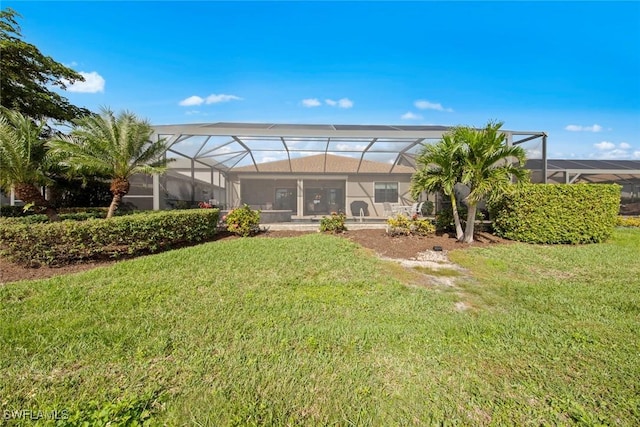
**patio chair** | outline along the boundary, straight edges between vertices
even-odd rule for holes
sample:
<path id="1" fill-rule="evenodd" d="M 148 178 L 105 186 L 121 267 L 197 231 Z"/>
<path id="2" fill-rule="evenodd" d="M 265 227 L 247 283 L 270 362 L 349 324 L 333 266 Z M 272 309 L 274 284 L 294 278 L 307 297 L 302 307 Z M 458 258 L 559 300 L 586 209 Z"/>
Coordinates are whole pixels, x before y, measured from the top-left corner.
<path id="1" fill-rule="evenodd" d="M 418 202 L 420 203 L 416 203 L 412 206 L 412 210 L 411 215 L 417 214 L 415 215 L 419 216 L 422 216 L 422 210 L 424 203 L 425 202 Z M 414 208 L 415 206 L 415 210 Z"/>
<path id="2" fill-rule="evenodd" d="M 391 203 L 387 202 L 383 202 L 383 215 L 388 217 L 393 215 L 393 209 Z"/>

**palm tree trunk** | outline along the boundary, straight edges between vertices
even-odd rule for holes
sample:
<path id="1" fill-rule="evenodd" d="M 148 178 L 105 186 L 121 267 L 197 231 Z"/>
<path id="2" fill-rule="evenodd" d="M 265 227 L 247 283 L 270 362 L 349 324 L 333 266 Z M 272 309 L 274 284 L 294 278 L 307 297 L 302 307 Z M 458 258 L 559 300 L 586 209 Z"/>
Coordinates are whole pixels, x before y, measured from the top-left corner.
<path id="1" fill-rule="evenodd" d="M 450 195 L 452 207 L 452 210 L 456 232 L 456 238 L 457 240 L 461 240 L 463 236 L 463 232 L 458 211 L 457 206 L 456 198 L 455 195 L 455 191 L 452 191 Z"/>
<path id="2" fill-rule="evenodd" d="M 113 194 L 113 198 L 107 214 L 107 218 L 111 218 L 119 206 L 121 202 L 123 197 L 127 194 L 130 188 L 129 181 L 125 178 L 118 177 L 111 180 L 110 190 Z"/>
<path id="3" fill-rule="evenodd" d="M 468 208 L 468 212 L 466 225 L 464 234 L 463 243 L 472 243 L 474 234 L 475 219 L 477 208 L 477 203 L 469 203 Z"/>
<path id="4" fill-rule="evenodd" d="M 35 185 L 26 183 L 18 183 L 14 185 L 14 189 L 18 198 L 27 204 L 31 202 L 34 206 L 44 208 L 45 213 L 51 222 L 58 221 L 60 220 L 57 212 L 43 196 L 39 189 Z"/>
<path id="5" fill-rule="evenodd" d="M 124 195 L 119 193 L 115 194 L 114 195 L 111 203 L 106 217 L 107 219 L 113 217 L 113 216 L 115 212 L 118 208 L 121 202 Z"/>

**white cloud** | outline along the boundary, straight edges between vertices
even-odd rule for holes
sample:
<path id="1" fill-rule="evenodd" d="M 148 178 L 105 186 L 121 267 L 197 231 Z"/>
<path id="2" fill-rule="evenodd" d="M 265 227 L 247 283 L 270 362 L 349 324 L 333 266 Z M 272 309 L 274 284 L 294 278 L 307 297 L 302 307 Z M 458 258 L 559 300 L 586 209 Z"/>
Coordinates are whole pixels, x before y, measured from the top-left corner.
<path id="1" fill-rule="evenodd" d="M 593 145 L 598 151 L 597 153 L 593 153 L 589 155 L 590 158 L 607 159 L 628 159 L 632 158 L 635 159 L 640 158 L 640 151 L 638 150 L 631 152 L 632 147 L 629 143 L 623 142 L 619 143 L 616 147 L 616 144 L 608 141 L 603 141 Z"/>
<path id="2" fill-rule="evenodd" d="M 204 103 L 204 99 L 198 96 L 193 96 L 189 97 L 179 102 L 180 107 L 181 106 L 191 106 L 200 105 Z"/>
<path id="3" fill-rule="evenodd" d="M 525 150 L 526 152 L 526 158 L 529 159 L 541 159 L 542 157 L 542 152 L 541 150 L 536 148 L 537 149 L 531 149 Z"/>
<path id="4" fill-rule="evenodd" d="M 422 119 L 422 115 L 418 115 L 410 111 L 409 111 L 407 112 L 401 116 L 401 119 L 406 120 L 420 120 Z"/>
<path id="5" fill-rule="evenodd" d="M 438 103 L 434 103 L 426 100 L 418 100 L 414 102 L 415 107 L 422 110 L 427 109 L 446 112 L 453 112 L 453 109 L 443 107 L 442 104 Z"/>
<path id="6" fill-rule="evenodd" d="M 276 161 L 285 159 L 283 158 L 285 157 L 279 158 L 271 156 L 264 156 L 262 159 L 262 161 L 258 163 L 267 163 Z"/>
<path id="7" fill-rule="evenodd" d="M 325 103 L 330 106 L 337 106 L 338 108 L 342 108 L 347 109 L 352 107 L 354 103 L 350 99 L 346 98 L 342 98 L 336 101 L 331 99 L 327 99 L 326 98 Z"/>
<path id="8" fill-rule="evenodd" d="M 210 94 L 206 99 L 196 95 L 191 96 L 179 102 L 179 106 L 193 106 L 205 104 L 212 104 L 231 101 L 234 100 L 241 100 L 243 99 L 235 95 L 219 94 Z"/>
<path id="9" fill-rule="evenodd" d="M 602 142 L 594 144 L 594 145 L 597 149 L 602 151 L 607 150 L 611 150 L 615 148 L 615 144 L 611 142 L 606 141 L 602 141 Z"/>
<path id="10" fill-rule="evenodd" d="M 578 132 L 582 131 L 587 132 L 599 132 L 603 130 L 602 126 L 595 124 L 591 126 L 586 126 L 576 125 L 570 124 L 572 125 L 566 125 L 565 130 L 574 132 Z"/>
<path id="11" fill-rule="evenodd" d="M 321 105 L 321 102 L 316 98 L 309 98 L 307 99 L 303 99 L 302 102 L 303 106 L 310 108 L 313 107 L 317 107 Z"/>
<path id="12" fill-rule="evenodd" d="M 594 158 L 603 159 L 627 159 L 630 157 L 630 153 L 625 150 L 615 149 L 608 151 L 603 151 L 594 155 L 593 153 L 590 157 Z"/>
<path id="13" fill-rule="evenodd" d="M 324 103 L 329 106 L 334 107 L 346 109 L 353 107 L 354 102 L 348 98 L 342 98 L 338 100 L 329 99 L 325 99 Z M 322 102 L 317 98 L 308 98 L 302 100 L 302 105 L 309 108 L 322 106 Z"/>
<path id="14" fill-rule="evenodd" d="M 343 98 L 338 101 L 338 107 L 341 108 L 349 108 L 353 107 L 354 103 L 350 99 L 346 98 Z"/>
<path id="15" fill-rule="evenodd" d="M 101 75 L 94 71 L 89 73 L 80 71 L 79 73 L 85 80 L 84 82 L 78 81 L 72 84 L 68 84 L 70 83 L 64 79 L 61 80 L 67 85 L 67 89 L 69 92 L 86 93 L 93 93 L 104 92 L 105 83 L 105 79 Z"/>
<path id="16" fill-rule="evenodd" d="M 341 151 L 363 151 L 366 147 L 366 145 L 356 144 L 355 146 L 347 144 L 337 144 L 336 146 L 336 150 Z"/>
<path id="17" fill-rule="evenodd" d="M 221 94 L 211 94 L 205 99 L 205 103 L 207 104 L 211 104 L 231 101 L 234 100 L 241 100 L 243 99 L 235 95 Z"/>

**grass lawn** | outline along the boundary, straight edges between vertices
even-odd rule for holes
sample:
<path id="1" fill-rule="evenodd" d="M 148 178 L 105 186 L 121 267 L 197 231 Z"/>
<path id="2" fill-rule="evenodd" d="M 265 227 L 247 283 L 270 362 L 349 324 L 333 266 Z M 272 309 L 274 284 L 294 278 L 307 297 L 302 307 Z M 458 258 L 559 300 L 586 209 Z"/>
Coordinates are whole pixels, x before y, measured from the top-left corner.
<path id="1" fill-rule="evenodd" d="M 422 273 L 380 261 L 344 238 L 315 234 L 292 238 L 266 238 L 220 241 L 129 261 L 79 274 L 0 287 L 0 413 L 0 422 L 34 424 L 29 420 L 10 420 L 5 411 L 42 411 L 42 422 L 54 409 L 71 423 L 83 420 L 96 424 L 108 419 L 124 424 L 128 417 L 169 425 L 428 425 L 432 424 L 637 425 L 640 421 L 640 229 L 618 229 L 608 244 L 552 247 L 517 244 L 451 252 L 451 258 L 469 270 L 469 277 L 457 277 L 457 288 L 409 286 L 404 282 Z M 464 302 L 470 309 L 458 311 L 455 304 Z"/>

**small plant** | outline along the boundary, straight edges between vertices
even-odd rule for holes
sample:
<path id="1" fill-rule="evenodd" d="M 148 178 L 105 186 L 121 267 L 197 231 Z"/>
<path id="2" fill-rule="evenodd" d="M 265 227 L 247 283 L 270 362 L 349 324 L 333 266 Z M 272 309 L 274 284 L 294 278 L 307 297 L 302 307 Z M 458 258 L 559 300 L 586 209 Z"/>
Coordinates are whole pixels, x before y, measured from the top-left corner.
<path id="1" fill-rule="evenodd" d="M 260 223 L 260 210 L 252 210 L 248 205 L 244 204 L 242 207 L 231 210 L 227 215 L 223 217 L 223 221 L 225 221 L 227 231 L 234 233 L 243 237 L 247 237 L 259 233 L 260 229 L 259 225 Z"/>
<path id="2" fill-rule="evenodd" d="M 323 232 L 341 233 L 347 230 L 345 223 L 346 219 L 346 215 L 342 212 L 332 212 L 329 217 L 323 216 L 320 222 L 320 231 Z"/>
<path id="3" fill-rule="evenodd" d="M 190 209 L 191 207 L 191 203 L 187 201 L 181 200 L 179 200 L 174 203 L 174 205 L 175 209 L 180 210 Z"/>
<path id="4" fill-rule="evenodd" d="M 435 227 L 429 219 L 421 218 L 415 214 L 410 217 L 403 214 L 399 214 L 395 216 L 387 219 L 387 234 L 392 236 L 401 235 L 417 235 L 424 236 L 432 234 L 435 232 Z"/>
<path id="5" fill-rule="evenodd" d="M 429 216 L 433 214 L 434 210 L 434 203 L 431 201 L 426 200 L 422 205 L 421 214 L 424 216 Z"/>
<path id="6" fill-rule="evenodd" d="M 161 411 L 163 407 L 161 400 L 161 396 L 159 392 L 148 392 L 141 396 L 136 396 L 126 397 L 116 402 L 104 402 L 92 401 L 81 411 L 76 412 L 70 415 L 68 419 L 60 421 L 57 425 L 69 426 L 82 425 L 112 425 L 143 426 L 154 425 L 153 420 L 153 416 Z"/>

